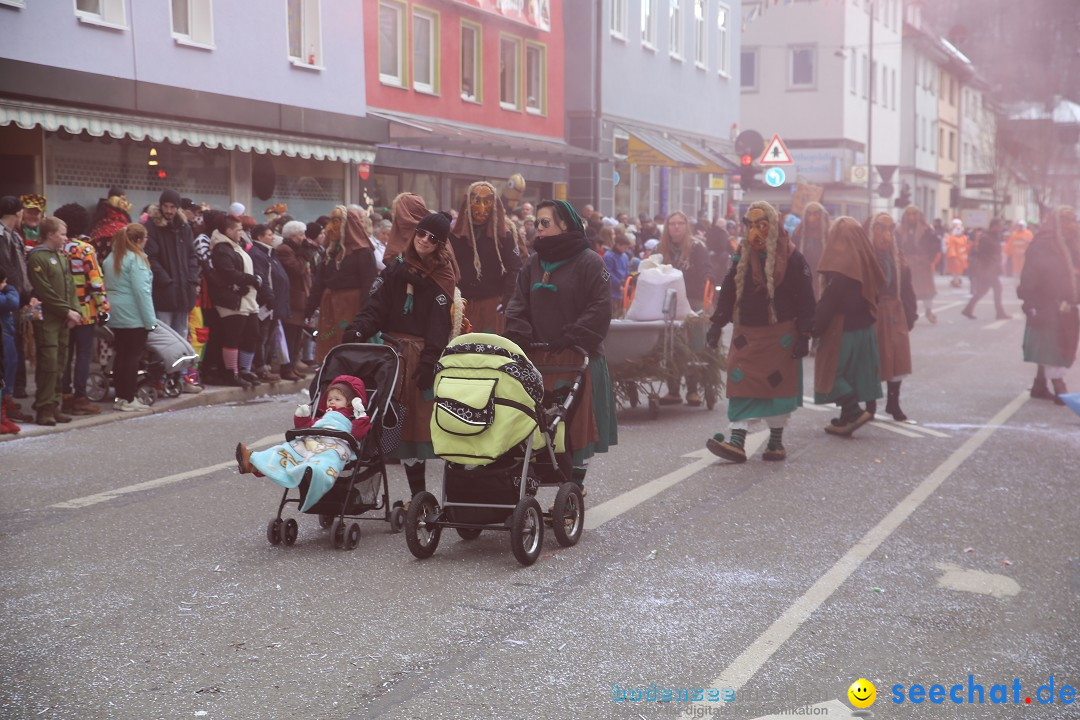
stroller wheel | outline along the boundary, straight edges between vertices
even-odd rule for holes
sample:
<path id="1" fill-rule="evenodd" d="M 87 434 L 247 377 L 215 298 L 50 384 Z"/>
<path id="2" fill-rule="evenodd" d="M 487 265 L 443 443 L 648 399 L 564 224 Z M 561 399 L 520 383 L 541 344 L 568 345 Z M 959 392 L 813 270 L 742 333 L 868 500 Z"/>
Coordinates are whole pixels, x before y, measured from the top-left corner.
<path id="1" fill-rule="evenodd" d="M 157 393 L 152 384 L 148 381 L 144 381 L 137 384 L 136 395 L 136 399 L 143 403 L 144 405 L 151 406 L 156 402 L 157 397 Z"/>
<path id="2" fill-rule="evenodd" d="M 283 521 L 279 518 L 275 518 L 270 521 L 267 527 L 267 539 L 271 545 L 278 545 L 282 539 Z"/>
<path id="3" fill-rule="evenodd" d="M 324 529 L 328 529 L 332 526 L 334 522 L 335 516 L 330 514 L 319 514 L 318 519 L 320 528 Z"/>
<path id="4" fill-rule="evenodd" d="M 335 525 L 333 532 L 333 537 L 334 547 L 340 549 L 346 547 L 346 526 L 344 522 L 340 522 Z"/>
<path id="5" fill-rule="evenodd" d="M 430 557 L 436 550 L 440 540 L 442 527 L 436 524 L 442 515 L 437 501 L 431 493 L 424 491 L 416 495 L 410 503 L 405 524 L 406 541 L 410 551 L 416 558 L 423 559 Z"/>
<path id="6" fill-rule="evenodd" d="M 281 535 L 283 541 L 286 546 L 292 546 L 296 541 L 298 534 L 298 526 L 297 521 L 293 518 L 289 518 L 284 524 Z"/>
<path id="7" fill-rule="evenodd" d="M 584 502 L 579 485 L 573 482 L 566 482 L 560 486 L 555 499 L 552 514 L 552 528 L 557 542 L 564 547 L 574 546 L 579 540 L 583 531 L 584 519 Z"/>
<path id="8" fill-rule="evenodd" d="M 100 402 L 107 398 L 109 387 L 108 381 L 103 373 L 96 371 L 90 373 L 87 380 L 86 393 L 88 399 L 94 402 Z"/>
<path id="9" fill-rule="evenodd" d="M 477 539 L 480 535 L 482 531 L 476 528 L 457 528 L 456 531 L 462 540 L 469 541 Z"/>
<path id="10" fill-rule="evenodd" d="M 542 547 L 544 525 L 542 510 L 534 497 L 528 496 L 519 501 L 514 511 L 511 530 L 511 548 L 515 557 L 522 565 L 531 566 L 539 557 Z"/>
<path id="11" fill-rule="evenodd" d="M 182 393 L 182 383 L 184 382 L 180 373 L 173 373 L 165 376 L 162 385 L 162 391 L 164 396 L 172 398 L 179 397 Z"/>
<path id="12" fill-rule="evenodd" d="M 361 534 L 361 529 L 359 523 L 353 522 L 348 526 L 346 541 L 344 549 L 351 550 L 355 549 L 358 545 Z"/>
<path id="13" fill-rule="evenodd" d="M 397 505 L 392 510 L 389 517 L 390 528 L 392 533 L 400 533 L 404 528 L 406 521 L 406 513 L 401 505 Z"/>

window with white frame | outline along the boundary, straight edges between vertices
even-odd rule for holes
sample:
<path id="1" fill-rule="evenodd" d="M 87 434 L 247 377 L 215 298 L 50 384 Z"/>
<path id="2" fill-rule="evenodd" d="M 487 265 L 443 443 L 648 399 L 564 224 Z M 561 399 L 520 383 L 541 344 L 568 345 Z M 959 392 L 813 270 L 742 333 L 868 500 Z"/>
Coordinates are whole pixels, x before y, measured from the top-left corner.
<path id="1" fill-rule="evenodd" d="M 515 110 L 521 110 L 520 91 L 520 70 L 521 40 L 515 37 L 502 35 L 500 39 L 500 104 L 504 109 Z"/>
<path id="2" fill-rule="evenodd" d="M 0 5 L 5 5 L 18 8 L 25 8 L 25 0 L 0 0 Z"/>
<path id="3" fill-rule="evenodd" d="M 889 88 L 889 79 L 888 70 L 883 63 L 881 69 L 881 103 L 883 107 L 888 108 L 889 106 L 889 96 L 888 92 Z"/>
<path id="4" fill-rule="evenodd" d="M 682 0 L 669 0 L 669 51 L 671 56 L 678 59 L 682 59 L 683 55 L 683 40 L 684 34 L 682 8 Z"/>
<path id="5" fill-rule="evenodd" d="M 322 65 L 320 4 L 319 0 L 288 0 L 287 10 L 288 16 L 289 57 L 294 63 L 313 66 Z"/>
<path id="6" fill-rule="evenodd" d="M 694 26 L 695 48 L 695 63 L 699 68 L 707 68 L 707 45 L 706 0 L 694 0 Z"/>
<path id="7" fill-rule="evenodd" d="M 641 24 L 642 42 L 643 46 L 650 48 L 656 48 L 657 22 L 657 0 L 641 0 Z"/>
<path id="8" fill-rule="evenodd" d="M 381 82 L 402 87 L 406 86 L 405 76 L 406 58 L 406 31 L 404 21 L 404 6 L 397 1 L 381 0 L 379 7 L 379 74 Z"/>
<path id="9" fill-rule="evenodd" d="M 628 35 L 628 11 L 627 6 L 628 0 L 611 0 L 610 7 L 610 31 L 612 35 L 620 39 L 626 39 Z"/>
<path id="10" fill-rule="evenodd" d="M 743 91 L 756 91 L 758 88 L 758 48 L 743 48 L 740 54 L 740 86 Z"/>
<path id="11" fill-rule="evenodd" d="M 857 54 L 853 49 L 850 56 L 851 60 L 850 67 L 850 72 L 849 87 L 851 95 L 856 95 L 857 93 L 858 63 L 857 65 L 858 58 Z"/>
<path id="12" fill-rule="evenodd" d="M 790 68 L 788 82 L 790 88 L 813 88 L 816 84 L 816 47 L 804 47 L 789 47 Z"/>
<path id="13" fill-rule="evenodd" d="M 171 0 L 172 8 L 172 35 L 178 41 L 183 43 L 209 47 L 213 46 L 212 0 Z"/>
<path id="14" fill-rule="evenodd" d="M 862 55 L 862 76 L 863 80 L 862 87 L 862 96 L 865 100 L 868 96 L 869 81 L 868 60 L 868 56 L 865 54 Z"/>
<path id="15" fill-rule="evenodd" d="M 127 27 L 124 0 L 75 0 L 76 16 L 80 21 L 117 27 Z"/>
<path id="16" fill-rule="evenodd" d="M 546 47 L 540 43 L 527 42 L 525 49 L 525 90 L 526 94 L 525 103 L 526 111 L 535 114 L 543 114 L 547 111 L 546 98 Z"/>
<path id="17" fill-rule="evenodd" d="M 413 88 L 419 92 L 438 93 L 438 69 L 439 47 L 438 14 L 414 7 L 412 17 L 412 72 Z"/>
<path id="18" fill-rule="evenodd" d="M 891 81 L 890 86 L 890 105 L 893 110 L 897 110 L 897 102 L 896 98 L 897 88 L 897 78 L 896 69 L 890 69 L 890 76 Z"/>
<path id="19" fill-rule="evenodd" d="M 462 20 L 461 29 L 461 99 L 478 102 L 482 99 L 482 26 L 471 23 Z"/>
<path id="20" fill-rule="evenodd" d="M 731 56 L 730 42 L 731 12 L 728 6 L 720 4 L 718 8 L 717 25 L 718 30 L 717 37 L 718 67 L 719 73 L 725 76 L 731 76 L 730 60 Z"/>
<path id="21" fill-rule="evenodd" d="M 872 103 L 877 103 L 877 70 L 878 62 L 872 61 L 870 68 L 870 79 L 869 83 L 870 87 L 870 99 Z"/>

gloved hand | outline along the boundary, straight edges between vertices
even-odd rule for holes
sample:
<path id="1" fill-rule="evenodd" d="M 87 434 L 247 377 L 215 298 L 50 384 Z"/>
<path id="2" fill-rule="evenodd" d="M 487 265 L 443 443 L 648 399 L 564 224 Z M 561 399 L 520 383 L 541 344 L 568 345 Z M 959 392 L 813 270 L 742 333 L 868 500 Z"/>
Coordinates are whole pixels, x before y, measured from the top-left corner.
<path id="1" fill-rule="evenodd" d="M 718 348 L 722 335 L 724 325 L 717 323 L 712 323 L 706 335 L 706 343 L 708 347 L 714 349 Z"/>
<path id="2" fill-rule="evenodd" d="M 806 357 L 809 353 L 811 336 L 807 334 L 800 334 L 794 344 L 792 351 L 792 358 L 799 359 Z"/>
<path id="3" fill-rule="evenodd" d="M 311 406 L 305 403 L 299 405 L 295 411 L 293 416 L 302 418 L 306 417 L 310 417 L 312 413 Z"/>
<path id="4" fill-rule="evenodd" d="M 410 378 L 416 383 L 418 388 L 423 391 L 431 390 L 433 388 L 435 371 L 434 363 L 427 360 L 422 360 L 418 365 Z"/>
<path id="5" fill-rule="evenodd" d="M 366 415 L 366 409 L 362 400 L 360 397 L 356 397 L 351 400 L 351 405 L 353 409 L 354 418 L 359 418 Z"/>
<path id="6" fill-rule="evenodd" d="M 258 288 L 260 285 L 260 280 L 257 275 L 249 274 L 244 274 L 243 280 L 245 285 L 252 287 Z"/>
<path id="7" fill-rule="evenodd" d="M 572 340 L 564 335 L 557 339 L 547 342 L 549 352 L 559 352 L 568 348 L 573 344 Z"/>

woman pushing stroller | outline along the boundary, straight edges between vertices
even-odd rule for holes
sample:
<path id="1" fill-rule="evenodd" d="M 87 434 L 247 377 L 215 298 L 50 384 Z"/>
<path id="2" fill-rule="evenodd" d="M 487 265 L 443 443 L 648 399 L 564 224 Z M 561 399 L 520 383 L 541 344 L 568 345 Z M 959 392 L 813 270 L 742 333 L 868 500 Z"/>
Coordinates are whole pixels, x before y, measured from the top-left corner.
<path id="1" fill-rule="evenodd" d="M 306 511 L 329 491 L 347 463 L 356 458 L 348 443 L 334 437 L 309 435 L 253 453 L 242 443 L 237 444 L 236 457 L 240 473 L 253 473 L 267 477 L 284 488 L 296 488 L 306 479 L 310 483 L 301 512 Z M 362 441 L 370 430 L 371 422 L 365 407 L 367 396 L 365 385 L 361 379 L 346 374 L 335 378 L 318 400 L 318 405 L 314 412 L 309 404 L 300 404 L 294 414 L 294 428 L 323 428 L 351 433 L 357 441 Z"/>

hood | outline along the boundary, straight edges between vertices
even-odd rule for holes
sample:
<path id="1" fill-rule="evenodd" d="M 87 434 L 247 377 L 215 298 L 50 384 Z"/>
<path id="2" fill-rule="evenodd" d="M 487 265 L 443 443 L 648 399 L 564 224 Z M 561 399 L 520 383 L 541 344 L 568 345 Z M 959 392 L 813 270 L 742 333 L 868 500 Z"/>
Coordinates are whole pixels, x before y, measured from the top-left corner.
<path id="1" fill-rule="evenodd" d="M 151 204 L 147 209 L 147 214 L 149 222 L 158 227 L 167 227 L 169 224 L 161 213 L 158 204 Z M 172 223 L 172 227 L 179 227 L 186 222 L 184 218 L 183 211 L 178 209 L 176 214 Z"/>
<path id="2" fill-rule="evenodd" d="M 367 408 L 368 403 L 368 397 L 366 391 L 366 387 L 363 381 L 355 376 L 345 375 L 339 375 L 332 380 L 326 387 L 336 383 L 340 383 L 349 384 L 361 399 Z M 317 411 L 321 413 L 326 412 L 326 392 L 324 388 L 320 395 Z"/>

